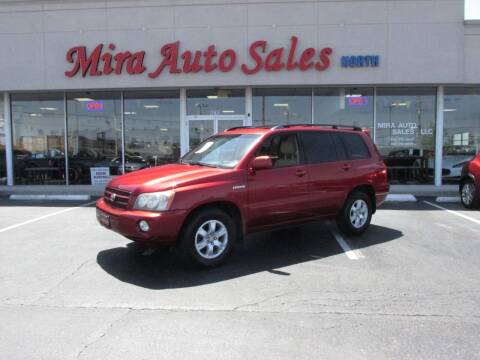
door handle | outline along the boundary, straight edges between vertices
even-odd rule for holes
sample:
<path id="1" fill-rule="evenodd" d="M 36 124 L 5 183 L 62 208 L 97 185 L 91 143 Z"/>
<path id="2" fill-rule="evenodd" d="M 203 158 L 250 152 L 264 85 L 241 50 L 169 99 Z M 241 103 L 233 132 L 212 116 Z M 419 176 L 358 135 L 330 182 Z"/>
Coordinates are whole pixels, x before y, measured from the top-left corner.
<path id="1" fill-rule="evenodd" d="M 347 171 L 351 169 L 352 167 L 352 165 L 348 164 L 344 164 L 342 167 L 343 170 Z"/>
<path id="2" fill-rule="evenodd" d="M 300 169 L 299 169 L 295 171 L 296 176 L 300 177 L 304 177 L 302 176 L 306 175 L 306 170 Z"/>

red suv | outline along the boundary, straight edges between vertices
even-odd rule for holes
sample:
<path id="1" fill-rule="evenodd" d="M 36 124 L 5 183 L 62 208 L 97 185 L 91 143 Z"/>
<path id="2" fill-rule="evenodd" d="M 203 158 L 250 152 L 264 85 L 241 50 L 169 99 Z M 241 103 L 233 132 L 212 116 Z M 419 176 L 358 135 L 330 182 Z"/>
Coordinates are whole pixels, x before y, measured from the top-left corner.
<path id="1" fill-rule="evenodd" d="M 389 189 L 386 166 L 367 132 L 359 128 L 321 125 L 280 125 L 272 128 L 248 127 L 232 128 L 209 138 L 185 155 L 178 163 L 141 170 L 117 177 L 108 184 L 103 198 L 97 201 L 97 218 L 100 223 L 134 241 L 178 246 L 189 260 L 204 266 L 213 266 L 221 263 L 230 252 L 234 243 L 249 233 L 298 224 L 309 221 L 328 218 L 336 219 L 340 229 L 348 235 L 360 235 L 366 230 L 376 209 L 385 199 Z"/>
<path id="2" fill-rule="evenodd" d="M 459 190 L 462 203 L 466 208 L 477 208 L 480 204 L 480 194 L 479 196 L 480 188 L 480 153 L 479 153 L 463 167 L 462 172 Z"/>

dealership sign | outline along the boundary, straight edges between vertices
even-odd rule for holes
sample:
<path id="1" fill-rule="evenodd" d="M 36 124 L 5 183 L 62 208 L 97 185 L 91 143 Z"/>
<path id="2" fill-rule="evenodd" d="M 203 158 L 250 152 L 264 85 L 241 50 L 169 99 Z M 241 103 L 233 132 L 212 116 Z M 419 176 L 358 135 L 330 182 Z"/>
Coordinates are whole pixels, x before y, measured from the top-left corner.
<path id="1" fill-rule="evenodd" d="M 271 49 L 267 41 L 259 40 L 251 43 L 248 50 L 250 63 L 237 64 L 237 52 L 231 48 L 222 50 L 213 45 L 203 50 L 182 50 L 180 41 L 165 44 L 160 49 L 157 64 L 154 68 L 148 70 L 145 62 L 146 52 L 142 51 L 131 52 L 127 51 L 117 52 L 115 44 L 111 43 L 106 46 L 99 44 L 90 53 L 85 46 L 75 46 L 67 51 L 66 59 L 72 66 L 64 75 L 71 78 L 79 74 L 83 77 L 92 76 L 120 75 L 125 72 L 130 75 L 138 75 L 147 72 L 149 78 L 156 78 L 165 72 L 172 74 L 205 72 L 209 73 L 217 71 L 227 73 L 238 67 L 247 75 L 255 74 L 261 71 L 273 72 L 299 70 L 304 71 L 323 71 L 330 67 L 330 56 L 333 51 L 330 47 L 319 49 L 311 48 L 299 49 L 297 36 L 292 36 L 288 47 L 280 47 Z"/>

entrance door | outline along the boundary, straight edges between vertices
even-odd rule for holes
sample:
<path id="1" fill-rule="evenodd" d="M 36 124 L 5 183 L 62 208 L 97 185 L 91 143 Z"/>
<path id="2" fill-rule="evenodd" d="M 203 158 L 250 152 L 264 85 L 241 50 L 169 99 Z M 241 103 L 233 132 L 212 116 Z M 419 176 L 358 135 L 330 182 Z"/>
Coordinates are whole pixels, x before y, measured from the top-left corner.
<path id="1" fill-rule="evenodd" d="M 189 150 L 195 147 L 210 136 L 233 127 L 244 126 L 245 116 L 231 115 L 195 115 L 193 116 L 187 116 L 188 126 L 188 138 Z"/>

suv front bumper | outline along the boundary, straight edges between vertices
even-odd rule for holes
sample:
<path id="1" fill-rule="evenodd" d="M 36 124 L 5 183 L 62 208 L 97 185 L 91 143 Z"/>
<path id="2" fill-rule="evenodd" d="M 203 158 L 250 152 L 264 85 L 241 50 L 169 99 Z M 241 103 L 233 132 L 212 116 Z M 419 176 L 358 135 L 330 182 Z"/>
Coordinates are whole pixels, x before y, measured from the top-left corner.
<path id="1" fill-rule="evenodd" d="M 175 244 L 188 211 L 184 210 L 177 210 L 161 212 L 152 212 L 136 210 L 126 210 L 112 207 L 101 198 L 96 203 L 97 220 L 101 225 L 126 237 L 132 240 L 150 242 L 156 242 L 164 244 Z M 139 223 L 142 220 L 146 220 L 151 228 L 146 232 L 140 230 Z"/>

